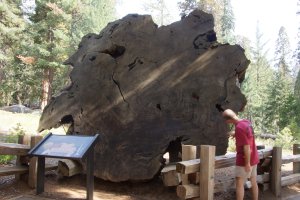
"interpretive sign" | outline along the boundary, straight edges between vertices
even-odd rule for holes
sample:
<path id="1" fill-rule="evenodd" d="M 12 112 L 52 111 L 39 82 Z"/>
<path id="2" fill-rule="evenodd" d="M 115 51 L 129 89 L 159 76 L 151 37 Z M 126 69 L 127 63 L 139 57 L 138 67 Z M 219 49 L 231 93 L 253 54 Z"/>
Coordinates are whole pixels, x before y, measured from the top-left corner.
<path id="1" fill-rule="evenodd" d="M 51 133 L 45 137 L 39 144 L 32 149 L 29 153 L 34 156 L 39 156 L 56 157 L 63 158 L 82 159 L 87 151 L 93 144 L 97 138 L 97 135 L 95 136 L 63 135 L 55 135 Z"/>
<path id="2" fill-rule="evenodd" d="M 34 148 L 29 151 L 29 156 L 38 156 L 37 181 L 37 186 L 36 193 L 39 194 L 44 192 L 44 186 L 45 164 L 45 157 L 60 158 L 70 159 L 83 160 L 86 156 L 86 164 L 87 186 L 87 200 L 93 200 L 94 180 L 94 164 L 93 166 L 94 158 L 94 146 L 96 142 L 99 135 L 97 133 L 95 136 L 77 135 L 57 135 L 49 133 L 44 139 L 37 144 Z"/>

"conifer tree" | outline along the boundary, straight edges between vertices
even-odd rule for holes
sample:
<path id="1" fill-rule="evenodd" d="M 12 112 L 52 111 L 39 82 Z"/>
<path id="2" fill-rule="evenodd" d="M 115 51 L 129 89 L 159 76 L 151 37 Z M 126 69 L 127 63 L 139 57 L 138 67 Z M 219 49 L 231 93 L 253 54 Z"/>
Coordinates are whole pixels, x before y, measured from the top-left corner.
<path id="1" fill-rule="evenodd" d="M 181 15 L 185 15 L 192 10 L 197 8 L 202 10 L 213 15 L 215 24 L 214 30 L 216 31 L 218 39 L 218 41 L 225 43 L 230 43 L 234 42 L 234 37 L 233 33 L 235 25 L 234 19 L 234 15 L 231 4 L 231 0 L 182 0 L 182 1 L 178 3 L 179 8 L 181 12 Z"/>
<path id="2" fill-rule="evenodd" d="M 83 35 L 92 32 L 98 32 L 108 23 L 107 19 L 111 19 L 114 14 L 113 1 L 80 0 L 76 1 L 63 0 L 49 1 L 37 0 L 35 14 L 30 17 L 32 23 L 30 31 L 31 32 L 34 43 L 30 48 L 30 53 L 27 54 L 37 59 L 34 65 L 37 71 L 42 71 L 41 82 L 42 94 L 41 106 L 43 109 L 53 94 L 67 84 L 69 67 L 62 64 L 75 50 Z"/>
<path id="3" fill-rule="evenodd" d="M 179 10 L 181 11 L 180 14 L 183 17 L 187 15 L 195 9 L 198 8 L 198 4 L 196 0 L 184 0 L 186 1 L 182 1 L 178 3 Z"/>
<path id="4" fill-rule="evenodd" d="M 43 109 L 50 99 L 52 94 L 52 84 L 56 74 L 58 74 L 60 70 L 66 69 L 66 66 L 63 66 L 63 61 L 67 59 L 67 57 L 70 53 L 70 45 L 69 33 L 71 21 L 70 8 L 70 1 L 66 0 L 53 1 L 49 1 L 37 0 L 35 13 L 30 19 L 32 22 L 31 32 L 34 43 L 31 48 L 32 51 L 31 54 L 36 60 L 35 67 L 43 72 L 41 83 L 42 93 L 42 97 L 41 106 Z"/>
<path id="5" fill-rule="evenodd" d="M 300 24 L 298 24 L 298 32 L 297 37 L 298 41 L 296 49 L 294 53 L 293 58 L 295 59 L 294 66 L 292 74 L 293 74 L 295 78 L 294 91 L 295 106 L 294 107 L 294 114 L 295 118 L 291 125 L 295 137 L 300 141 L 300 70 L 299 72 L 300 66 Z M 297 5 L 297 13 L 296 13 L 299 18 L 300 14 L 300 0 L 298 0 Z"/>
<path id="6" fill-rule="evenodd" d="M 257 133 L 262 133 L 267 131 L 265 128 L 263 120 L 265 115 L 264 111 L 265 103 L 265 99 L 267 98 L 266 93 L 268 86 L 271 81 L 272 75 L 272 71 L 270 67 L 270 64 L 267 58 L 267 50 L 265 50 L 266 43 L 261 40 L 263 35 L 260 31 L 259 26 L 257 24 L 255 45 L 251 49 L 246 51 L 249 59 L 252 60 L 247 70 L 245 79 L 242 85 L 242 91 L 246 96 L 247 100 L 247 104 L 244 112 L 243 113 L 244 116 L 252 121 L 255 129 Z"/>
<path id="7" fill-rule="evenodd" d="M 294 87 L 292 77 L 290 73 L 290 64 L 289 60 L 291 51 L 289 45 L 289 41 L 284 27 L 281 27 L 279 31 L 275 49 L 275 68 L 273 77 L 273 81 L 269 85 L 269 89 L 267 92 L 268 95 L 265 109 L 266 115 L 265 121 L 268 128 L 276 133 L 278 133 L 287 126 L 293 121 L 295 112 L 295 101 L 293 91 Z"/>
<path id="8" fill-rule="evenodd" d="M 2 0 L 0 3 L 0 64 L 0 94 L 1 98 L 0 100 L 0 104 L 9 104 L 12 100 L 12 96 L 14 92 L 12 87 L 14 86 L 13 79 L 14 75 L 12 66 L 16 55 L 14 54 L 15 49 L 18 48 L 22 39 L 22 32 L 25 28 L 25 21 L 22 16 L 22 13 L 20 7 L 20 0 Z"/>
<path id="9" fill-rule="evenodd" d="M 98 33 L 110 22 L 114 20 L 116 16 L 115 5 L 116 4 L 115 0 L 76 0 L 73 5 L 71 15 L 72 15 L 71 28 L 71 39 L 72 45 L 76 48 L 80 41 L 83 36 L 89 33 Z"/>
<path id="10" fill-rule="evenodd" d="M 170 22 L 171 20 L 170 16 L 171 16 L 168 9 L 167 9 L 165 0 L 150 0 L 144 4 L 144 7 L 146 11 L 148 11 L 152 13 L 153 21 L 160 26 L 164 25 Z"/>
<path id="11" fill-rule="evenodd" d="M 233 11 L 230 0 L 223 0 L 223 8 L 222 15 L 220 21 L 220 28 L 221 42 L 226 43 L 233 43 L 235 39 L 234 38 L 234 34 L 235 24 L 234 20 L 235 20 Z"/>
<path id="12" fill-rule="evenodd" d="M 276 43 L 275 52 L 275 60 L 277 69 L 279 73 L 280 74 L 284 77 L 289 76 L 291 71 L 290 67 L 291 61 L 291 50 L 289 41 L 288 36 L 284 27 L 281 27 L 279 31 L 278 36 Z"/>

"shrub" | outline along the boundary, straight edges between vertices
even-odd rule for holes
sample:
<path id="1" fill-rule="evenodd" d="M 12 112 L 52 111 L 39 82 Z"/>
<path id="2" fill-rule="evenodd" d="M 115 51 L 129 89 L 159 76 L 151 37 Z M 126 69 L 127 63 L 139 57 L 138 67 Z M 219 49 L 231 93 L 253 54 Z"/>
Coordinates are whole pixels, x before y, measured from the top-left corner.
<path id="1" fill-rule="evenodd" d="M 231 137 L 230 137 L 228 141 L 228 145 L 227 152 L 236 152 L 236 150 L 235 139 Z"/>
<path id="2" fill-rule="evenodd" d="M 19 135 L 25 135 L 25 132 L 20 123 L 18 123 L 9 134 L 5 137 L 4 142 L 7 143 L 17 143 Z M 12 155 L 0 155 L 0 164 L 6 164 L 10 162 L 16 158 L 16 156 Z"/>
<path id="3" fill-rule="evenodd" d="M 290 150 L 293 146 L 294 142 L 295 144 L 295 139 L 294 141 L 292 130 L 291 132 L 290 128 L 286 127 L 284 129 L 279 132 L 275 141 L 275 145 L 278 146 L 282 147 L 283 149 Z"/>

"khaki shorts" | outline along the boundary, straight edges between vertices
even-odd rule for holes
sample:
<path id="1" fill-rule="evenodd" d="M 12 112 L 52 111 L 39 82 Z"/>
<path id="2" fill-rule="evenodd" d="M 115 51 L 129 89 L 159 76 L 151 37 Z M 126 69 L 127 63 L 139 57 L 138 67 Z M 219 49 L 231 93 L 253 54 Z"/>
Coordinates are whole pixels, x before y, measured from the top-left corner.
<path id="1" fill-rule="evenodd" d="M 250 172 L 246 172 L 245 169 L 245 167 L 240 166 L 236 166 L 235 173 L 237 178 L 238 177 L 242 177 L 246 179 L 254 176 L 257 176 L 257 165 L 253 165 L 255 166 L 251 166 L 251 168 Z"/>

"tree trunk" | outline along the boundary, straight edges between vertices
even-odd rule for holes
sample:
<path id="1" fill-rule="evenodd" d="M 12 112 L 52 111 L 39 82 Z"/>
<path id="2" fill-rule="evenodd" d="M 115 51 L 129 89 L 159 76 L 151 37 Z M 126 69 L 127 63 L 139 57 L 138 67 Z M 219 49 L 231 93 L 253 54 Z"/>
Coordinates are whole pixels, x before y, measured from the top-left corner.
<path id="1" fill-rule="evenodd" d="M 51 68 L 45 68 L 44 71 L 43 75 L 42 88 L 42 96 L 41 109 L 43 110 L 50 100 L 52 92 L 52 84 L 54 72 L 55 71 Z"/>
<path id="2" fill-rule="evenodd" d="M 249 62 L 245 56 L 243 49 L 237 45 L 221 44 L 216 41 L 212 15 L 199 11 L 195 11 L 180 21 L 167 26 L 156 27 L 150 16 L 130 15 L 111 23 L 98 34 L 89 34 L 83 38 L 76 53 L 65 62 L 73 66 L 70 76 L 72 83 L 57 96 L 53 97 L 43 112 L 39 126 L 39 131 L 67 123 L 72 123 L 70 133 L 91 135 L 99 133 L 100 139 L 95 148 L 95 176 L 116 182 L 130 180 L 148 180 L 155 176 L 165 163 L 163 157 L 164 153 L 169 152 L 174 160 L 179 156 L 181 144 L 199 145 L 204 144 L 216 146 L 216 154 L 225 154 L 228 144 L 227 127 L 219 110 L 229 108 L 239 112 L 247 102 L 236 81 L 242 82 Z"/>
<path id="3" fill-rule="evenodd" d="M 4 77 L 4 71 L 2 66 L 0 66 L 0 84 L 1 84 Z"/>

